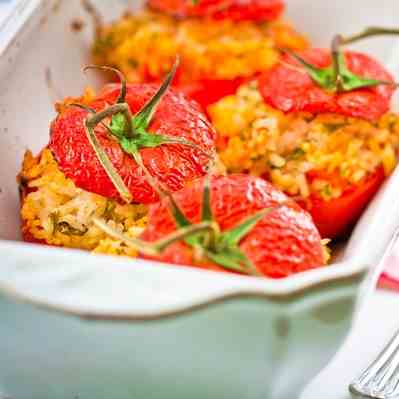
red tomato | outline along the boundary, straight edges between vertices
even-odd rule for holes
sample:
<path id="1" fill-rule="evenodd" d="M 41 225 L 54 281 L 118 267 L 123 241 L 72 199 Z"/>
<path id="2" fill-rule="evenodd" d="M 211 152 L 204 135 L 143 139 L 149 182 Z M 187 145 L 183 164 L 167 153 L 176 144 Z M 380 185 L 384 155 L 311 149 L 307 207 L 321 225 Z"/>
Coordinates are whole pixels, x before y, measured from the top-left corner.
<path id="1" fill-rule="evenodd" d="M 178 86 L 176 86 L 190 98 L 198 102 L 205 111 L 208 106 L 218 101 L 224 97 L 235 93 L 240 85 L 249 80 L 248 78 L 238 78 L 230 80 L 213 80 L 211 79 L 194 82 Z"/>
<path id="2" fill-rule="evenodd" d="M 196 3 L 191 0 L 148 0 L 149 6 L 154 9 L 180 18 L 189 17 L 210 17 L 218 19 L 231 19 L 237 21 L 249 20 L 254 21 L 269 21 L 277 19 L 281 15 L 284 10 L 284 0 L 198 0 Z"/>
<path id="3" fill-rule="evenodd" d="M 322 237 L 327 238 L 335 238 L 347 232 L 358 219 L 385 179 L 384 171 L 381 166 L 375 173 L 357 186 L 350 186 L 346 189 L 341 197 L 327 201 L 317 197 L 313 197 L 306 203 L 301 201 L 300 205 L 307 209 L 312 216 L 315 223 Z"/>
<path id="4" fill-rule="evenodd" d="M 281 278 L 292 274 L 321 266 L 325 263 L 320 236 L 309 214 L 288 197 L 265 180 L 248 175 L 215 176 L 211 180 L 211 206 L 214 217 L 222 232 L 236 226 L 248 217 L 265 208 L 280 206 L 262 218 L 255 226 L 239 243 L 239 248 L 263 275 L 275 278 Z M 141 238 L 147 241 L 153 242 L 176 230 L 176 225 L 169 212 L 165 200 L 150 206 L 148 225 Z M 199 179 L 173 195 L 176 201 L 188 219 L 193 223 L 199 222 L 202 207 L 203 179 Z M 160 257 L 152 259 L 182 265 L 190 265 L 210 269 L 227 271 L 216 264 L 209 261 L 196 261 L 192 248 L 180 240 L 168 247 Z"/>
<path id="5" fill-rule="evenodd" d="M 146 148 L 139 150 L 144 164 L 152 175 L 172 191 L 180 190 L 186 183 L 205 174 L 209 159 L 204 152 L 213 152 L 216 133 L 196 103 L 187 99 L 183 94 L 169 89 L 160 103 L 148 129 L 151 133 L 183 138 L 199 146 L 203 151 L 181 144 L 167 144 L 152 148 Z M 100 163 L 86 136 L 84 122 L 88 115 L 87 111 L 77 108 L 70 108 L 58 115 L 51 125 L 49 145 L 61 170 L 79 187 L 87 191 L 99 194 L 105 197 L 120 200 L 119 194 Z M 141 170 L 131 156 L 123 151 L 120 146 L 100 124 L 95 131 L 99 141 L 133 197 L 134 203 L 150 203 L 158 200 L 158 196 L 147 182 Z M 132 84 L 127 87 L 126 100 L 133 114 L 140 110 L 159 88 L 155 84 Z M 98 111 L 115 102 L 119 94 L 120 85 L 108 85 L 90 106 Z"/>
<path id="6" fill-rule="evenodd" d="M 376 120 L 389 110 L 391 98 L 396 87 L 388 85 L 381 85 L 339 93 L 329 92 L 316 84 L 310 77 L 297 60 L 286 54 L 280 64 L 262 74 L 259 79 L 259 87 L 266 103 L 286 113 L 306 111 L 313 114 L 326 113 L 334 113 L 371 120 Z M 353 73 L 363 78 L 369 78 L 384 81 L 393 82 L 392 76 L 375 60 L 367 55 L 349 51 L 345 53 L 345 58 L 348 69 Z M 331 52 L 323 49 L 310 49 L 299 54 L 304 60 L 319 68 L 331 67 Z"/>
<path id="7" fill-rule="evenodd" d="M 215 103 L 226 96 L 234 94 L 241 85 L 256 78 L 257 75 L 249 77 L 239 77 L 232 79 L 206 79 L 194 80 L 182 82 L 181 76 L 183 71 L 182 67 L 178 68 L 175 76 L 173 80 L 173 86 L 184 93 L 189 98 L 199 103 L 204 111 L 206 111 L 209 105 Z M 152 76 L 148 71 L 143 75 L 145 82 L 160 84 L 159 78 Z"/>

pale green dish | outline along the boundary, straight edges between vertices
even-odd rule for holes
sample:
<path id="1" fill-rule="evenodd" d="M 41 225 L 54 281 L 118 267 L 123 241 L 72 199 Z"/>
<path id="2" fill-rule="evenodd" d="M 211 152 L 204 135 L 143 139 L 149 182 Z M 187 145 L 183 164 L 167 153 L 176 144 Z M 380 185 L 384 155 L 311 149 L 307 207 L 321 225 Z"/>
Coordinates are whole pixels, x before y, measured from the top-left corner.
<path id="1" fill-rule="evenodd" d="M 18 399 L 121 398 L 174 398 L 271 398 L 282 399 L 295 398 L 304 386 L 330 359 L 348 332 L 357 298 L 358 287 L 365 273 L 361 271 L 350 277 L 343 277 L 288 295 L 269 295 L 266 283 L 261 280 L 165 266 L 129 265 L 124 261 L 59 250 L 50 251 L 42 248 L 30 248 L 31 260 L 27 261 L 26 256 L 18 246 L 11 245 L 6 249 L 9 256 L 7 269 L 1 273 L 0 283 L 3 293 L 11 295 L 11 299 L 0 297 L 1 326 L 0 331 L 0 386 L 4 393 Z M 15 299 L 30 302 L 19 304 Z"/>

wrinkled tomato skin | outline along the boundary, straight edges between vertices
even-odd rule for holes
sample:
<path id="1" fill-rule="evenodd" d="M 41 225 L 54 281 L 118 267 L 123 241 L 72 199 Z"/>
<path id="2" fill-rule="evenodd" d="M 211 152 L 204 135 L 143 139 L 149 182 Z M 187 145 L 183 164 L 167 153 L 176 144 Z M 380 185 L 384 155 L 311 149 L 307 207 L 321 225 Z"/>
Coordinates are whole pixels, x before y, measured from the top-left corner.
<path id="1" fill-rule="evenodd" d="M 163 12 L 178 18 L 195 17 L 210 17 L 216 19 L 230 19 L 236 21 L 254 21 L 258 22 L 265 21 L 271 21 L 276 19 L 283 13 L 285 6 L 284 1 L 280 0 L 199 0 L 195 5 L 189 0 L 148 0 L 148 4 L 152 9 Z"/>
<path id="2" fill-rule="evenodd" d="M 320 198 L 311 197 L 310 201 L 300 203 L 311 215 L 315 224 L 323 238 L 328 238 L 333 239 L 342 236 L 348 232 L 361 215 L 382 184 L 385 178 L 383 168 L 378 168 L 374 174 L 358 185 L 350 187 L 345 191 L 341 197 L 327 201 Z"/>
<path id="3" fill-rule="evenodd" d="M 280 63 L 259 77 L 259 89 L 266 103 L 273 107 L 286 113 L 293 112 L 309 112 L 313 114 L 328 113 L 334 113 L 375 121 L 389 110 L 391 98 L 395 90 L 394 86 L 382 85 L 340 93 L 329 92 L 319 86 L 312 80 L 299 63 L 289 55 L 285 55 Z M 355 52 L 345 52 L 346 63 L 350 71 L 361 77 L 393 82 L 392 76 L 378 62 L 367 55 Z M 316 67 L 323 68 L 331 65 L 331 56 L 329 51 L 322 49 L 310 49 L 298 54 L 303 58 Z"/>
<path id="4" fill-rule="evenodd" d="M 213 214 L 222 231 L 232 228 L 249 216 L 264 208 L 281 206 L 264 217 L 240 243 L 240 248 L 265 276 L 280 278 L 302 271 L 318 267 L 324 264 L 323 250 L 320 240 L 320 236 L 309 214 L 300 207 L 296 203 L 265 180 L 248 175 L 215 176 L 211 180 L 211 201 Z M 165 201 L 151 205 L 149 211 L 149 223 L 141 238 L 151 242 L 161 238 L 175 230 L 176 226 L 166 206 Z M 199 179 L 175 194 L 175 199 L 191 222 L 198 222 L 200 218 L 203 186 L 203 179 Z M 160 257 L 151 259 L 182 265 L 189 265 L 210 269 L 227 271 L 210 262 L 198 264 L 194 260 L 191 248 L 182 242 L 178 242 L 168 247 Z"/>
<path id="5" fill-rule="evenodd" d="M 139 150 L 144 163 L 152 175 L 172 191 L 180 190 L 186 183 L 205 174 L 209 158 L 204 152 L 213 153 L 216 136 L 215 131 L 196 103 L 187 99 L 183 94 L 170 89 L 161 101 L 148 130 L 153 133 L 184 138 L 198 145 L 203 151 L 182 144 L 164 145 L 154 148 L 147 148 Z M 120 200 L 119 194 L 100 163 L 86 136 L 84 125 L 87 114 L 85 110 L 73 107 L 58 115 L 51 125 L 49 145 L 61 170 L 80 188 L 113 199 Z M 99 124 L 96 129 L 97 138 L 133 196 L 133 202 L 147 204 L 158 200 L 158 196 L 147 182 L 142 172 L 131 156 L 124 152 L 119 145 Z M 126 100 L 133 114 L 139 111 L 155 92 L 159 86 L 152 84 L 128 85 Z M 115 102 L 119 93 L 119 85 L 112 84 L 107 86 L 90 106 L 98 111 Z"/>

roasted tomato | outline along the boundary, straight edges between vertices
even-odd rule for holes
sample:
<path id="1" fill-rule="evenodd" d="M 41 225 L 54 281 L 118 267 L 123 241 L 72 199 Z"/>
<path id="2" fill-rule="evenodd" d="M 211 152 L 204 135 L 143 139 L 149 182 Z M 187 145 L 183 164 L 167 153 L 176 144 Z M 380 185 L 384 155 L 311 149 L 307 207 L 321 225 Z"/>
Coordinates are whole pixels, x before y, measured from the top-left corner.
<path id="1" fill-rule="evenodd" d="M 257 81 L 240 87 L 235 96 L 229 96 L 209 108 L 208 112 L 221 138 L 217 140 L 220 157 L 230 172 L 248 172 L 263 176 L 285 192 L 295 197 L 302 206 L 310 212 L 323 237 L 334 238 L 344 233 L 353 225 L 385 179 L 392 171 L 397 163 L 398 145 L 398 115 L 388 113 L 395 85 L 391 75 L 375 60 L 364 54 L 340 50 L 344 39 L 338 36 L 334 40 L 332 51 L 313 49 L 300 54 L 289 53 L 280 64 L 263 73 Z"/>
<path id="2" fill-rule="evenodd" d="M 389 111 L 391 99 L 395 89 L 395 84 L 391 74 L 378 62 L 368 55 L 351 51 L 341 52 L 339 48 L 339 43 L 343 38 L 337 37 L 331 51 L 320 49 L 312 49 L 299 54 L 288 54 L 281 63 L 262 75 L 259 79 L 259 89 L 266 103 L 273 107 L 286 113 L 299 112 L 307 112 L 314 114 L 333 113 L 368 120 L 374 122 L 379 120 L 383 115 Z M 338 198 L 328 201 L 318 198 L 313 198 L 309 203 L 308 209 L 311 213 L 322 235 L 332 237 L 342 234 L 356 221 L 383 181 L 384 175 L 381 167 L 357 184 L 351 186 Z"/>
<path id="3" fill-rule="evenodd" d="M 324 248 L 319 234 L 309 214 L 269 183 L 262 179 L 244 175 L 232 175 L 228 176 L 211 177 L 210 184 L 204 179 L 199 179 L 179 192 L 175 193 L 173 197 L 181 212 L 189 223 L 198 224 L 208 221 L 214 224 L 215 236 L 198 236 L 193 242 L 189 239 L 177 241 L 168 246 L 157 256 L 149 256 L 153 259 L 181 265 L 191 265 L 202 268 L 229 271 L 247 274 L 257 274 L 275 278 L 279 278 L 324 265 L 326 261 Z M 170 211 L 169 198 L 150 206 L 148 226 L 141 237 L 145 242 L 158 242 L 174 232 L 178 227 L 188 229 L 173 216 L 176 212 Z"/>
<path id="4" fill-rule="evenodd" d="M 216 103 L 219 99 L 232 94 L 248 79 L 242 78 L 238 78 L 231 80 L 202 80 L 187 84 L 178 85 L 178 88 L 190 98 L 194 100 L 201 105 L 202 109 L 206 111 L 209 105 Z"/>
<path id="5" fill-rule="evenodd" d="M 259 79 L 259 88 L 267 104 L 284 112 L 309 112 L 313 114 L 324 113 L 335 113 L 375 121 L 390 109 L 390 102 L 395 88 L 392 76 L 382 65 L 368 55 L 356 52 L 346 51 L 344 55 L 348 71 L 354 76 L 361 77 L 364 83 L 381 81 L 385 84 L 372 84 L 350 90 L 335 91 L 321 86 L 307 73 L 300 60 L 292 55 L 287 55 L 283 58 L 281 63 L 262 75 Z M 331 68 L 332 62 L 331 51 L 323 49 L 309 49 L 300 54 L 301 59 L 315 68 L 322 69 Z"/>
<path id="6" fill-rule="evenodd" d="M 303 201 L 299 200 L 298 203 L 309 211 L 322 237 L 337 237 L 342 235 L 350 229 L 360 216 L 383 182 L 385 178 L 384 169 L 380 166 L 377 170 L 358 184 L 350 185 L 345 189 L 340 197 L 328 200 L 322 198 L 314 195 L 307 200 Z M 326 177 L 327 181 L 330 177 Z"/>
<path id="7" fill-rule="evenodd" d="M 211 17 L 217 19 L 230 19 L 236 21 L 241 21 L 245 20 L 254 21 L 270 21 L 279 17 L 284 10 L 284 2 L 280 0 L 201 0 L 197 1 L 189 0 L 148 0 L 149 6 L 154 9 L 174 16 L 179 18 L 192 17 Z"/>
<path id="8" fill-rule="evenodd" d="M 84 108 L 71 107 L 60 113 L 51 125 L 49 147 L 53 153 L 61 171 L 79 187 L 87 191 L 99 194 L 110 199 L 122 199 L 130 202 L 147 204 L 158 200 L 158 196 L 148 184 L 138 163 L 142 163 L 153 177 L 168 189 L 174 191 L 181 189 L 187 182 L 205 174 L 207 165 L 214 152 L 215 132 L 195 102 L 189 100 L 181 93 L 168 88 L 173 77 L 172 73 L 159 89 L 156 84 L 132 84 L 121 89 L 120 85 L 107 86 L 100 95 Z M 112 118 L 108 128 L 102 121 Z"/>

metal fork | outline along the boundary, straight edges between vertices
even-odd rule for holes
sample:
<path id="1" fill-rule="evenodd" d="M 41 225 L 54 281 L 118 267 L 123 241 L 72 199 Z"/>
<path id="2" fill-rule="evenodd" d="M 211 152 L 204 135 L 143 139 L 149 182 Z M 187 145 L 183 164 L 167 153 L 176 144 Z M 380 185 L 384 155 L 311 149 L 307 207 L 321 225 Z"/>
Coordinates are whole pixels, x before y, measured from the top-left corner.
<path id="1" fill-rule="evenodd" d="M 349 389 L 353 396 L 357 398 L 394 399 L 399 398 L 399 330 L 386 347 L 373 363 L 364 371 L 362 375 L 350 384 Z"/>
<path id="2" fill-rule="evenodd" d="M 350 393 L 356 398 L 383 399 L 399 399 L 399 330 L 373 363 L 362 373 L 360 377 L 354 380 L 349 386 Z M 382 271 L 396 246 L 399 236 L 399 228 L 394 233 L 389 244 L 376 268 L 377 271 Z M 376 275 L 378 279 L 378 273 Z"/>

